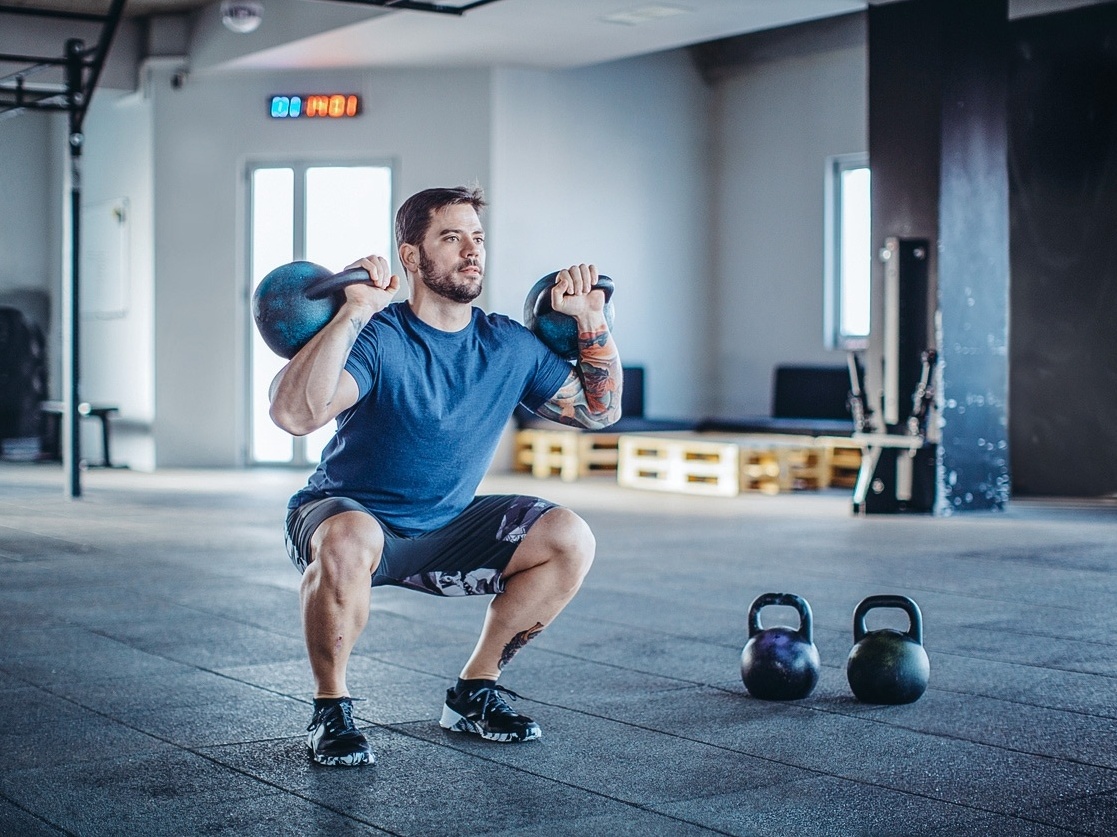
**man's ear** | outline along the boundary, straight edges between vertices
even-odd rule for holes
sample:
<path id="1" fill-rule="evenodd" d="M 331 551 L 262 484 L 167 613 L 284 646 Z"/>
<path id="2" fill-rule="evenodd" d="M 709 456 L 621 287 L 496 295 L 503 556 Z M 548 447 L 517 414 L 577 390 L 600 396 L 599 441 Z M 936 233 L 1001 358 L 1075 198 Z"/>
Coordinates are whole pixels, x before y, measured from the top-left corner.
<path id="1" fill-rule="evenodd" d="M 417 273 L 420 265 L 420 257 L 419 248 L 412 244 L 404 243 L 399 246 L 399 254 L 400 262 L 407 272 L 412 273 Z"/>

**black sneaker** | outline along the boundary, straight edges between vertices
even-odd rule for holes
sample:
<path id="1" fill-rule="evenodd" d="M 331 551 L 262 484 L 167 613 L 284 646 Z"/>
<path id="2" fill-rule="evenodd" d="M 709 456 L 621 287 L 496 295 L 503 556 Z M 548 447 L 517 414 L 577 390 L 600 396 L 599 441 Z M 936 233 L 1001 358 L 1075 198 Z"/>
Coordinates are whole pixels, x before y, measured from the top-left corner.
<path id="1" fill-rule="evenodd" d="M 530 718 L 514 711 L 505 701 L 503 695 L 517 700 L 520 696 L 508 689 L 498 685 L 480 687 L 459 697 L 454 688 L 449 689 L 439 725 L 448 730 L 475 734 L 486 740 L 502 742 L 519 742 L 542 738 L 540 726 Z"/>
<path id="2" fill-rule="evenodd" d="M 352 700 L 348 696 L 317 707 L 308 728 L 307 744 L 311 758 L 319 764 L 330 766 L 356 766 L 375 763 L 375 757 L 366 738 L 355 726 L 352 716 Z"/>

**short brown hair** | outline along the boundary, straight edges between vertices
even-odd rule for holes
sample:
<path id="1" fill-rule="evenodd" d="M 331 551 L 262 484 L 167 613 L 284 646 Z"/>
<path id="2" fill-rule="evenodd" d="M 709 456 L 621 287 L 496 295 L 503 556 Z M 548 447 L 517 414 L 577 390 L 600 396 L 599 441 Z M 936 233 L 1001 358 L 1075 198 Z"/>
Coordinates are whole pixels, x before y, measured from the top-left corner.
<path id="1" fill-rule="evenodd" d="M 433 213 L 446 206 L 458 204 L 470 204 L 479 215 L 486 204 L 481 188 L 477 186 L 471 187 L 462 186 L 450 188 L 432 188 L 414 194 L 403 203 L 396 214 L 395 229 L 397 245 L 407 244 L 420 245 L 429 227 Z"/>

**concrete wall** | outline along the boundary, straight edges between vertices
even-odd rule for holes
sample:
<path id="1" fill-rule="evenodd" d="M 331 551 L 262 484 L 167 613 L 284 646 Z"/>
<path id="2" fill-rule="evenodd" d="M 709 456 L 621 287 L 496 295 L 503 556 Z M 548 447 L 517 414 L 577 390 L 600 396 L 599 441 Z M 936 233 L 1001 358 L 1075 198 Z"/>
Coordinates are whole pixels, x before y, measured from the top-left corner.
<path id="1" fill-rule="evenodd" d="M 793 50 L 783 57 L 776 53 L 736 67 L 717 83 L 713 127 L 714 192 L 712 216 L 715 220 L 712 258 L 698 266 L 714 276 L 712 351 L 718 372 L 712 395 L 714 412 L 721 417 L 769 413 L 772 369 L 780 363 L 845 363 L 844 354 L 824 348 L 823 290 L 824 167 L 827 156 L 867 150 L 866 59 L 864 43 L 812 51 Z"/>

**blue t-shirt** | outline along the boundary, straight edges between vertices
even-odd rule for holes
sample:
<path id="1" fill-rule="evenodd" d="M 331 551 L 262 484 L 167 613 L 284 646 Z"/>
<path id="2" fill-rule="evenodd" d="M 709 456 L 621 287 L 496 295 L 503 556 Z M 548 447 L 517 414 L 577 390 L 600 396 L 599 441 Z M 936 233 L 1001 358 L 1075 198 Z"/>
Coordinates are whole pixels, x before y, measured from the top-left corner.
<path id="1" fill-rule="evenodd" d="M 490 464 L 508 419 L 519 402 L 534 410 L 556 393 L 571 372 L 571 365 L 545 347 L 527 328 L 503 315 L 487 314 L 474 307 L 470 324 L 459 332 L 443 332 L 417 318 L 407 302 L 393 303 L 373 317 L 359 335 L 344 368 L 354 377 L 360 393 L 359 401 L 338 416 L 336 434 L 325 447 L 320 464 L 305 486 L 292 497 L 289 508 L 326 496 L 345 496 L 357 501 L 400 534 L 410 536 L 440 528 L 460 513 L 471 501 Z"/>

